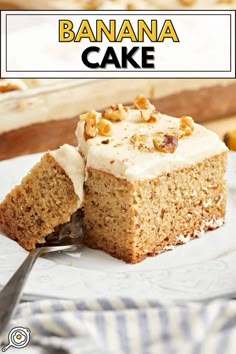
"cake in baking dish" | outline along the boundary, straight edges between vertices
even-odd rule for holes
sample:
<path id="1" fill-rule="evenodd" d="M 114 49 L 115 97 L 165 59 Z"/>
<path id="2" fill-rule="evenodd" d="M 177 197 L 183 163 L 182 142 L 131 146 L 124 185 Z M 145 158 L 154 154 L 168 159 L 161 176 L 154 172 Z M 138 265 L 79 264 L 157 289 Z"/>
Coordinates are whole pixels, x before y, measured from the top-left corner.
<path id="1" fill-rule="evenodd" d="M 6 93 L 14 91 L 21 91 L 26 89 L 27 87 L 23 80 L 19 79 L 0 79 L 0 94 Z"/>
<path id="2" fill-rule="evenodd" d="M 85 243 L 91 248 L 103 250 L 115 257 L 130 263 L 137 263 L 149 256 L 154 256 L 178 244 L 183 243 L 201 235 L 204 231 L 216 228 L 224 224 L 226 204 L 226 186 L 224 178 L 226 167 L 227 148 L 216 134 L 193 122 L 192 117 L 184 116 L 179 119 L 159 113 L 153 105 L 143 96 L 139 96 L 135 101 L 132 107 L 127 107 L 120 104 L 111 106 L 100 113 L 93 111 L 81 115 L 76 132 L 80 151 L 86 162 L 85 200 L 84 205 Z"/>
<path id="3" fill-rule="evenodd" d="M 6 235 L 15 240 L 23 247 L 28 250 L 34 249 L 37 244 L 45 243 L 45 238 L 50 234 L 54 232 L 56 227 L 70 221 L 72 215 L 81 207 L 83 200 L 84 166 L 84 162 L 78 151 L 73 146 L 65 145 L 53 152 L 46 153 L 23 180 L 20 185 L 15 187 L 6 197 L 4 201 L 0 204 L 0 226 L 6 234 Z"/>
<path id="4" fill-rule="evenodd" d="M 124 79 L 96 80 L 86 80 L 65 79 L 59 84 L 57 79 L 25 79 L 24 81 L 29 89 L 26 95 L 11 95 L 11 103 L 5 95 L 1 99 L 6 98 L 8 102 L 2 102 L 0 106 L 0 160 L 14 157 L 16 143 L 18 147 L 17 155 L 54 149 L 66 142 L 72 145 L 76 143 L 73 132 L 77 123 L 77 116 L 86 110 L 94 108 L 101 110 L 113 100 L 128 104 L 141 92 L 147 96 L 158 105 L 159 110 L 169 115 L 178 116 L 185 114 L 192 116 L 199 123 L 222 117 L 229 117 L 236 114 L 236 80 L 219 78 L 195 79 L 154 79 Z M 69 9 L 92 10 L 192 10 L 231 10 L 236 9 L 236 0 L 117 0 L 27 0 L 1 0 L 2 7 L 11 9 L 18 8 L 30 10 L 42 9 L 61 10 Z M 198 49 L 205 52 L 206 48 L 202 47 Z M 41 26 L 37 29 L 42 32 L 43 28 Z M 47 52 L 48 48 L 46 47 L 41 50 Z"/>

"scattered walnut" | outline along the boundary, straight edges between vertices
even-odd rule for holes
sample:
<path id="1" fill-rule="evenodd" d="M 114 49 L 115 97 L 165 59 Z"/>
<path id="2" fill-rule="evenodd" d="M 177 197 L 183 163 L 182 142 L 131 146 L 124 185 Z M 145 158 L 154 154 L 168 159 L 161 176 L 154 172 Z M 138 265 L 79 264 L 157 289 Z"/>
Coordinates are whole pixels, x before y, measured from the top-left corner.
<path id="1" fill-rule="evenodd" d="M 154 140 L 153 138 L 153 144 L 156 149 L 161 152 L 170 153 L 174 153 L 178 145 L 178 138 L 177 136 L 173 134 L 157 133 L 155 136 Z"/>
<path id="2" fill-rule="evenodd" d="M 112 131 L 112 127 L 110 122 L 108 120 L 104 119 L 100 119 L 97 125 L 99 134 L 105 136 L 110 136 Z"/>
<path id="3" fill-rule="evenodd" d="M 141 117 L 143 121 L 150 123 L 155 123 L 157 120 L 157 115 L 154 113 L 150 113 L 150 111 L 146 110 L 140 110 Z"/>
<path id="4" fill-rule="evenodd" d="M 150 151 L 150 147 L 149 149 L 147 145 L 146 145 L 148 138 L 146 135 L 142 134 L 134 134 L 130 139 L 131 144 L 136 148 L 137 148 L 141 151 Z"/>
<path id="5" fill-rule="evenodd" d="M 103 111 L 102 116 L 106 119 L 116 122 L 117 121 L 121 121 L 125 119 L 128 109 L 128 107 L 124 106 L 121 104 L 117 104 L 110 106 L 110 107 Z"/>
<path id="6" fill-rule="evenodd" d="M 141 117 L 143 121 L 148 122 L 148 121 L 150 118 L 150 114 L 148 110 L 140 110 Z"/>
<path id="7" fill-rule="evenodd" d="M 187 6 L 191 6 L 198 1 L 196 0 L 179 0 L 182 5 Z"/>
<path id="8" fill-rule="evenodd" d="M 85 120 L 84 129 L 84 136 L 85 140 L 87 140 L 93 138 L 97 135 L 97 119 L 98 113 L 95 111 L 93 110 L 83 115 L 82 119 Z M 80 118 L 81 120 L 81 115 Z"/>
<path id="9" fill-rule="evenodd" d="M 84 113 L 79 116 L 80 121 L 84 121 L 89 120 L 95 118 L 99 117 L 98 116 L 98 112 L 94 111 L 96 110 L 91 110 L 91 111 Z"/>
<path id="10" fill-rule="evenodd" d="M 109 141 L 111 140 L 107 139 L 100 142 L 103 144 L 109 144 L 111 142 Z"/>
<path id="11" fill-rule="evenodd" d="M 180 129 L 176 127 L 172 127 L 171 129 L 171 126 L 168 130 L 168 134 L 173 135 L 174 135 L 179 139 L 183 137 L 184 136 L 184 132 Z"/>
<path id="12" fill-rule="evenodd" d="M 145 96 L 141 95 L 139 95 L 134 101 L 134 107 L 135 109 L 144 110 L 155 110 L 155 108 Z"/>
<path id="13" fill-rule="evenodd" d="M 134 145 L 145 144 L 147 141 L 147 136 L 143 134 L 135 134 L 130 138 L 130 142 Z"/>
<path id="14" fill-rule="evenodd" d="M 184 136 L 188 136 L 192 134 L 194 130 L 194 121 L 191 117 L 187 116 L 182 116 L 180 119 L 180 130 L 183 131 L 184 135 L 183 133 Z"/>

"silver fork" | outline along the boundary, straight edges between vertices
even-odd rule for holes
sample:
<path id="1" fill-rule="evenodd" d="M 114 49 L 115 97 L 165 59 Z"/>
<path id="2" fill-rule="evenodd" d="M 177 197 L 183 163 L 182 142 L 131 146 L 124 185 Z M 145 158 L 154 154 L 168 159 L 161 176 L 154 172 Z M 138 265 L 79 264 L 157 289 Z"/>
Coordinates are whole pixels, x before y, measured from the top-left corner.
<path id="1" fill-rule="evenodd" d="M 81 215 L 76 214 L 73 221 L 73 215 L 72 218 L 72 222 L 63 225 L 55 232 L 47 238 L 47 242 L 41 246 L 38 247 L 30 252 L 24 261 L 1 291 L 0 294 L 0 337 L 1 337 L 13 314 L 14 310 L 20 299 L 21 293 L 33 266 L 38 257 L 44 254 L 52 252 L 73 251 L 77 250 L 82 247 L 82 221 Z"/>

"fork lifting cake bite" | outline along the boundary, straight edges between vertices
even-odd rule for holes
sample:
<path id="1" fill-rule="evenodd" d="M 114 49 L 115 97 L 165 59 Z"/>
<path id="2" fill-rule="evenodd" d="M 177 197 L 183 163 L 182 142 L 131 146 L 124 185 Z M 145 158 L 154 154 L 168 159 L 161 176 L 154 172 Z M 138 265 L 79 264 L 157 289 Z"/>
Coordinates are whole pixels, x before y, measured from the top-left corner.
<path id="1" fill-rule="evenodd" d="M 135 101 L 133 107 L 125 107 L 121 105 L 114 105 L 100 113 L 93 111 L 81 115 L 76 134 L 78 139 L 80 151 L 86 161 L 87 177 L 85 183 L 85 199 L 84 203 L 85 219 L 85 242 L 89 247 L 103 250 L 115 257 L 130 263 L 137 263 L 149 256 L 153 256 L 178 244 L 199 236 L 206 230 L 214 229 L 224 224 L 226 204 L 226 186 L 224 178 L 226 167 L 227 148 L 216 134 L 193 122 L 191 118 L 185 116 L 179 119 L 167 116 L 157 112 L 154 106 L 144 97 L 140 96 Z"/>
<path id="2" fill-rule="evenodd" d="M 66 144 L 57 150 L 44 154 L 40 161 L 36 164 L 22 181 L 20 185 L 16 186 L 6 197 L 0 205 L 0 226 L 7 236 L 15 240 L 23 247 L 28 250 L 32 250 L 40 243 L 45 243 L 45 238 L 50 234 L 54 232 L 57 227 L 70 221 L 72 215 L 81 207 L 83 200 L 84 166 L 84 162 L 77 150 L 73 147 Z"/>

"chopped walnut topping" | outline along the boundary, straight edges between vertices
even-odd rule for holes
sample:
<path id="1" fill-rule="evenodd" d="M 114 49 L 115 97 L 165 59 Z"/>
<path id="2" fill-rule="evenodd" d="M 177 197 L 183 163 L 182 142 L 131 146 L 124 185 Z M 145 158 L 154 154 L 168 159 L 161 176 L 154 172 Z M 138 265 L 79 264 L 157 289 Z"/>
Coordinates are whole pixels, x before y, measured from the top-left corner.
<path id="1" fill-rule="evenodd" d="M 173 135 L 174 135 L 179 139 L 183 137 L 184 136 L 184 132 L 180 129 L 176 127 L 170 127 L 168 130 L 168 134 Z"/>
<path id="2" fill-rule="evenodd" d="M 151 112 L 147 110 L 140 110 L 141 117 L 143 121 L 150 123 L 155 123 L 157 120 L 157 114 L 153 113 L 149 113 Z"/>
<path id="3" fill-rule="evenodd" d="M 134 101 L 134 107 L 135 109 L 144 110 L 155 110 L 155 106 L 153 106 L 150 102 L 145 96 L 141 95 L 139 95 Z"/>
<path id="4" fill-rule="evenodd" d="M 191 6 L 195 3 L 196 3 L 197 0 L 179 0 L 182 5 L 187 6 Z"/>
<path id="5" fill-rule="evenodd" d="M 109 144 L 111 142 L 109 141 L 111 140 L 107 139 L 100 142 L 103 144 Z"/>
<path id="6" fill-rule="evenodd" d="M 84 113 L 79 116 L 80 121 L 85 121 L 95 118 L 95 120 L 98 116 L 98 112 L 94 111 L 96 110 L 91 110 L 91 111 Z"/>
<path id="7" fill-rule="evenodd" d="M 153 144 L 156 149 L 161 152 L 168 153 L 174 153 L 178 145 L 178 138 L 177 136 L 173 134 L 157 133 L 155 136 L 154 140 L 153 138 Z"/>
<path id="8" fill-rule="evenodd" d="M 112 127 L 111 123 L 107 120 L 102 118 L 103 119 L 100 119 L 97 125 L 99 134 L 105 136 L 110 136 L 112 131 Z"/>
<path id="9" fill-rule="evenodd" d="M 131 144 L 136 148 L 137 148 L 141 151 L 146 151 L 144 152 L 150 151 L 150 148 L 146 145 L 148 138 L 146 135 L 142 134 L 134 134 L 130 139 Z"/>
<path id="10" fill-rule="evenodd" d="M 145 144 L 147 141 L 147 136 L 143 134 L 135 134 L 130 138 L 130 142 L 134 145 Z"/>
<path id="11" fill-rule="evenodd" d="M 98 114 L 96 111 L 92 110 L 92 111 L 82 115 L 82 118 L 80 115 L 80 119 L 85 120 L 84 129 L 84 136 L 85 140 L 87 140 L 93 138 L 97 135 L 97 120 Z"/>
<path id="12" fill-rule="evenodd" d="M 106 109 L 102 114 L 103 117 L 111 121 L 117 122 L 115 121 L 121 121 L 125 119 L 127 111 L 128 111 L 128 107 L 124 106 L 121 104 L 115 104 Z"/>
<path id="13" fill-rule="evenodd" d="M 183 131 L 183 135 L 186 136 L 188 136 L 192 134 L 194 130 L 194 121 L 191 117 L 187 116 L 182 116 L 180 119 L 180 130 Z"/>

